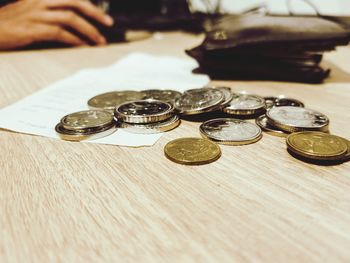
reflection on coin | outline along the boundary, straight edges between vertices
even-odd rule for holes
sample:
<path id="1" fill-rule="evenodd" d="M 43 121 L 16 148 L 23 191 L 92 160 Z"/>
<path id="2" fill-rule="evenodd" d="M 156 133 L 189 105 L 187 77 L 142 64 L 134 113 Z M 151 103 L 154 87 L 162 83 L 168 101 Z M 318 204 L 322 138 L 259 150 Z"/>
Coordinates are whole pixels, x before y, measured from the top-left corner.
<path id="1" fill-rule="evenodd" d="M 64 140 L 71 141 L 89 141 L 99 139 L 105 137 L 114 133 L 117 129 L 115 125 L 115 124 L 98 129 L 91 129 L 87 131 L 83 132 L 77 132 L 70 130 L 65 129 L 61 123 L 60 123 L 56 125 L 55 129 L 60 138 Z"/>
<path id="2" fill-rule="evenodd" d="M 286 143 L 289 150 L 298 155 L 308 158 L 316 160 L 338 160 L 346 155 L 348 151 L 348 146 L 340 137 L 320 132 L 299 132 L 288 135 Z"/>
<path id="3" fill-rule="evenodd" d="M 110 92 L 98 95 L 92 98 L 88 101 L 88 105 L 90 109 L 103 109 L 111 111 L 114 111 L 115 107 L 121 104 L 126 102 L 139 100 L 142 99 L 143 95 L 139 92 L 135 91 L 113 91 L 115 92 Z"/>
<path id="4" fill-rule="evenodd" d="M 110 112 L 106 111 L 98 110 L 88 110 L 86 111 L 82 111 L 74 113 L 67 115 L 61 119 L 61 123 L 64 128 L 68 130 L 82 130 L 89 129 L 100 128 L 111 125 L 114 122 L 113 117 Z"/>
<path id="5" fill-rule="evenodd" d="M 120 105 L 116 107 L 115 114 L 116 117 L 125 122 L 137 124 L 143 123 L 143 124 L 147 123 L 151 123 L 158 122 L 165 120 L 173 116 L 174 108 L 171 104 L 155 100 L 139 100 L 141 101 L 128 102 Z"/>
<path id="6" fill-rule="evenodd" d="M 287 137 L 285 136 L 289 135 L 281 130 L 280 130 L 275 127 L 271 126 L 268 122 L 266 115 L 262 115 L 258 117 L 255 122 L 260 128 L 268 134 L 280 137 Z"/>
<path id="7" fill-rule="evenodd" d="M 143 99 L 143 100 L 148 99 L 150 99 L 157 100 L 174 104 L 175 100 L 181 96 L 182 95 L 180 92 L 172 90 L 158 90 L 152 89 L 154 90 L 147 90 L 141 91 Z"/>
<path id="8" fill-rule="evenodd" d="M 164 147 L 164 152 L 167 158 L 177 163 L 189 165 L 198 165 L 207 164 L 212 162 L 218 159 L 221 155 L 221 151 L 218 145 L 208 140 L 199 138 L 180 138 L 182 139 L 177 139 L 170 142 Z"/>
<path id="9" fill-rule="evenodd" d="M 264 111 L 266 106 L 264 98 L 260 97 L 260 96 L 244 93 L 233 93 L 233 98 L 229 104 L 229 105 L 224 108 L 223 111 L 228 114 L 237 115 L 253 115 Z"/>
<path id="10" fill-rule="evenodd" d="M 313 110 L 304 108 L 288 106 L 284 106 L 282 107 L 274 107 L 267 111 L 266 115 L 268 119 L 269 124 L 287 132 L 293 132 L 306 130 L 313 131 L 321 131 L 325 132 L 328 131 L 329 123 L 328 117 L 321 113 Z"/>
<path id="11" fill-rule="evenodd" d="M 224 101 L 224 97 L 223 93 L 219 90 L 210 88 L 203 88 L 199 89 L 194 89 L 186 91 L 181 97 L 175 100 L 175 106 L 178 112 L 184 115 L 191 115 L 203 113 L 211 110 L 215 108 L 220 105 Z"/>
<path id="12" fill-rule="evenodd" d="M 238 145 L 244 145 L 253 143 L 261 139 L 262 135 L 261 129 L 255 124 L 245 121 L 236 119 L 228 118 L 220 118 L 218 119 L 210 120 L 203 123 L 200 127 L 200 131 L 202 135 L 209 139 L 221 144 Z"/>
<path id="13" fill-rule="evenodd" d="M 179 117 L 175 115 L 175 116 L 167 120 L 160 122 L 145 124 L 132 124 L 124 122 L 120 124 L 122 128 L 125 128 L 125 130 L 132 133 L 143 134 L 152 134 L 170 131 L 170 130 L 174 129 L 179 126 L 180 122 L 180 121 Z"/>

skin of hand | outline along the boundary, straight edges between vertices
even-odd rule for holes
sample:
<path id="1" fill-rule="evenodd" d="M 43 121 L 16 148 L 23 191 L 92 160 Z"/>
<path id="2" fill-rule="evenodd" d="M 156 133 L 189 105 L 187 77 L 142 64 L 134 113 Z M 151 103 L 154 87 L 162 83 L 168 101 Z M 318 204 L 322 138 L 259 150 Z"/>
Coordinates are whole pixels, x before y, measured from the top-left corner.
<path id="1" fill-rule="evenodd" d="M 80 0 L 22 0 L 0 7 L 0 50 L 8 50 L 23 47 L 37 42 L 56 41 L 74 46 L 87 45 L 86 38 L 91 44 L 101 45 L 106 44 L 106 40 L 91 22 L 94 21 L 102 25 L 107 26 L 113 25 L 113 19 L 88 1 Z"/>

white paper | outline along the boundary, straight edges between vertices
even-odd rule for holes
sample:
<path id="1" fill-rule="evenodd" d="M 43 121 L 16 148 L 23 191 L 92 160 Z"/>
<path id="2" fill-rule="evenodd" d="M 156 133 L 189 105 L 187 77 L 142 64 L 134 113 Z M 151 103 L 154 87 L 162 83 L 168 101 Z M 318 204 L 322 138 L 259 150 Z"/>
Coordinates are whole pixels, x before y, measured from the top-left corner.
<path id="1" fill-rule="evenodd" d="M 67 78 L 57 82 L 42 90 L 12 105 L 5 108 L 0 111 L 0 128 L 6 129 L 18 132 L 43 136 L 54 138 L 59 138 L 54 129 L 56 125 L 63 116 L 81 110 L 88 110 L 87 101 L 93 96 L 110 91 L 123 90 L 168 89 L 183 91 L 187 89 L 201 87 L 205 85 L 209 82 L 209 78 L 205 75 L 196 75 L 191 72 L 197 65 L 195 61 L 191 59 L 181 59 L 174 57 L 164 57 L 156 56 L 140 53 L 134 53 L 122 59 L 116 63 L 106 68 L 82 70 Z M 146 135 L 129 133 L 119 128 L 115 133 L 107 137 L 96 140 L 91 142 L 95 143 L 137 147 L 142 146 L 152 146 L 163 134 L 148 134 Z"/>

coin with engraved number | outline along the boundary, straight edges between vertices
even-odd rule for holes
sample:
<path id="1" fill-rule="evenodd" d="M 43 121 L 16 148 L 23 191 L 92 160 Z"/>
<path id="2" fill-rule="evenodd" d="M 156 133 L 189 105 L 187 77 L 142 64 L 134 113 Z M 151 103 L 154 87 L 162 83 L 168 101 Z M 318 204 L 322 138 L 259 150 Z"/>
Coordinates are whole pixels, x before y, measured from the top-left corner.
<path id="1" fill-rule="evenodd" d="M 150 99 L 157 100 L 165 102 L 174 104 L 176 99 L 180 97 L 183 94 L 179 92 L 172 90 L 160 90 L 155 89 L 151 90 L 147 90 L 141 91 L 143 99 Z"/>
<path id="2" fill-rule="evenodd" d="M 220 119 L 215 119 L 204 122 L 200 127 L 200 131 L 203 136 L 215 142 L 223 144 L 236 145 L 243 145 L 250 144 L 256 142 L 262 138 L 262 132 L 260 128 L 256 124 L 241 120 L 229 118 L 218 118 Z"/>
<path id="3" fill-rule="evenodd" d="M 76 131 L 78 130 L 82 130 L 98 128 L 109 126 L 114 122 L 113 116 L 110 112 L 106 111 L 98 110 L 88 110 L 86 111 L 82 111 L 70 114 L 65 116 L 61 119 L 61 123 L 64 129 Z"/>
<path id="4" fill-rule="evenodd" d="M 174 115 L 174 106 L 168 103 L 155 100 L 141 100 L 139 101 L 129 102 L 120 105 L 116 107 L 115 113 L 115 117 L 123 121 L 128 123 L 141 124 L 159 122 L 168 119 Z"/>
<path id="5" fill-rule="evenodd" d="M 231 101 L 223 110 L 225 113 L 233 115 L 252 115 L 257 114 L 264 111 L 266 106 L 264 98 L 263 98 L 259 96 L 246 93 L 242 92 L 243 93 L 235 93 L 233 94 L 233 98 Z"/>
<path id="6" fill-rule="evenodd" d="M 348 147 L 346 143 L 340 137 L 320 132 L 301 132 L 293 133 L 287 137 L 286 143 L 289 150 L 295 154 L 307 158 L 317 160 L 329 160 L 327 161 L 335 160 L 339 160 L 345 157 L 348 151 Z"/>
<path id="7" fill-rule="evenodd" d="M 214 109 L 221 104 L 224 100 L 224 94 L 219 90 L 211 88 L 202 88 L 200 89 L 194 89 L 186 91 L 183 95 L 175 100 L 175 107 L 180 114 L 187 115 L 193 115 L 202 113 L 210 111 Z"/>
<path id="8" fill-rule="evenodd" d="M 188 165 L 198 165 L 207 164 L 215 161 L 220 158 L 221 154 L 220 147 L 214 143 L 208 140 L 199 138 L 182 138 L 171 141 L 164 147 L 164 152 L 167 158 L 177 163 Z"/>
<path id="9" fill-rule="evenodd" d="M 266 114 L 269 124 L 282 130 L 287 132 L 308 131 L 318 131 L 327 132 L 329 125 L 329 121 L 328 117 L 321 113 L 310 109 L 297 107 L 287 106 L 281 107 L 275 107 L 268 110 Z"/>
<path id="10" fill-rule="evenodd" d="M 88 101 L 88 105 L 90 109 L 102 109 L 110 111 L 114 111 L 116 106 L 126 102 L 140 100 L 143 98 L 143 94 L 137 91 L 133 91 L 127 90 L 129 91 L 118 91 L 110 92 L 98 95 L 92 98 Z"/>
<path id="11" fill-rule="evenodd" d="M 255 121 L 258 126 L 265 132 L 268 134 L 280 137 L 287 137 L 288 134 L 277 128 L 273 126 L 271 126 L 268 122 L 266 115 L 260 115 Z"/>
<path id="12" fill-rule="evenodd" d="M 166 132 L 174 129 L 179 126 L 180 122 L 180 120 L 178 116 L 174 115 L 173 117 L 164 121 L 160 122 L 145 124 L 134 124 L 123 122 L 120 124 L 122 129 L 123 128 L 129 132 L 139 134 L 153 134 L 157 133 Z"/>

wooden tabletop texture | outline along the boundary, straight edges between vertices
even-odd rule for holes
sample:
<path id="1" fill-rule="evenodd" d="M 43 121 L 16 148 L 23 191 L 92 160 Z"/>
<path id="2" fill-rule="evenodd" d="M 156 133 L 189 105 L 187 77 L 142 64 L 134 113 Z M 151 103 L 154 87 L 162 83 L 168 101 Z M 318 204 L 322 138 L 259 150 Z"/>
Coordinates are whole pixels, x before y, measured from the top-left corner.
<path id="1" fill-rule="evenodd" d="M 169 263 L 196 262 L 204 263 L 243 262 L 308 262 L 350 262 L 350 163 L 334 166 L 317 166 L 294 159 L 286 150 L 285 139 L 265 134 L 259 142 L 245 146 L 221 146 L 222 156 L 217 162 L 201 166 L 184 166 L 169 161 L 164 155 L 164 146 L 171 140 L 183 137 L 199 137 L 199 123 L 183 121 L 180 127 L 165 134 L 153 147 L 133 148 L 70 142 L 0 130 L 0 262 L 163 262 Z M 147 52 L 152 54 L 185 57 L 184 49 L 198 45 L 203 37 L 176 32 L 157 35 L 147 40 L 125 44 L 116 44 L 104 47 L 89 47 L 0 53 L 0 108 L 7 106 L 81 69 L 107 66 L 131 52 Z M 332 68 L 332 76 L 323 84 L 319 85 L 266 81 L 219 81 L 212 84 L 229 86 L 234 91 L 247 91 L 264 96 L 283 94 L 303 101 L 308 107 L 326 114 L 331 120 L 331 133 L 350 139 L 350 48 L 344 47 L 326 56 L 324 63 Z"/>

